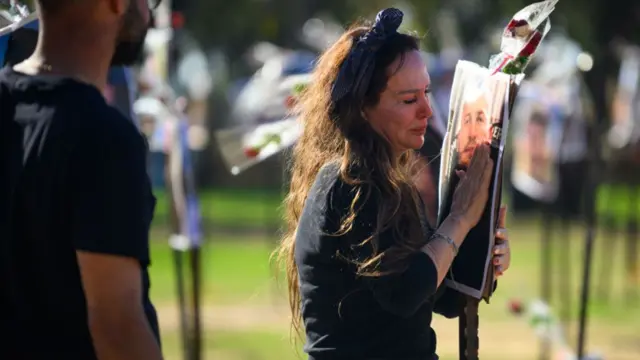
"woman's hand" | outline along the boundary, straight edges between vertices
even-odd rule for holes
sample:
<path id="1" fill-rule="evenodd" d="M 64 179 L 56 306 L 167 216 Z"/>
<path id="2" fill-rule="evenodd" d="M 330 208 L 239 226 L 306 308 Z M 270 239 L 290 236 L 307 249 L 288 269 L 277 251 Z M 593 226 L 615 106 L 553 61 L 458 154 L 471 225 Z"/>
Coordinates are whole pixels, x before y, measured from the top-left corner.
<path id="1" fill-rule="evenodd" d="M 453 195 L 451 210 L 450 214 L 462 221 L 462 223 L 470 229 L 476 225 L 480 219 L 484 211 L 488 198 L 490 180 L 493 169 L 493 162 L 490 156 L 490 145 L 485 143 L 477 146 L 475 150 L 467 171 L 459 170 L 455 172 L 461 179 Z"/>
<path id="2" fill-rule="evenodd" d="M 506 206 L 502 206 L 500 210 L 498 224 L 498 228 L 496 232 L 496 244 L 493 249 L 493 263 L 495 267 L 495 277 L 497 278 L 503 275 L 510 265 L 510 248 L 508 234 L 506 228 Z"/>

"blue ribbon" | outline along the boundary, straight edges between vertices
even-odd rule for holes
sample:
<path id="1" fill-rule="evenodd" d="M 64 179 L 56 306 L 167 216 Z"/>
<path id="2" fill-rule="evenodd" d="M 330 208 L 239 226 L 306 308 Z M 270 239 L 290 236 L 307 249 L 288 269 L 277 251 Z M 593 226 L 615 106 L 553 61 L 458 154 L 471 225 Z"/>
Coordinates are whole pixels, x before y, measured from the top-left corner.
<path id="1" fill-rule="evenodd" d="M 200 245 L 202 239 L 201 220 L 199 204 L 195 183 L 194 165 L 191 151 L 188 146 L 188 122 L 183 118 L 179 123 L 177 131 L 179 131 L 178 138 L 182 160 L 182 171 L 185 184 L 185 214 L 184 218 L 183 231 L 189 239 L 191 247 L 196 247 Z"/>

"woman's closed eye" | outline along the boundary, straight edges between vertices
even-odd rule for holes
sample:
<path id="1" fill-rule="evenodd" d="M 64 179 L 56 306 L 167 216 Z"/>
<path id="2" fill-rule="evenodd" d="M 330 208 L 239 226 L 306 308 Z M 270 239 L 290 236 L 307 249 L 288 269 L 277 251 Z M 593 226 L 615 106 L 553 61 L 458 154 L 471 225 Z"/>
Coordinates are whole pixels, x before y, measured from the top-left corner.
<path id="1" fill-rule="evenodd" d="M 407 104 L 407 105 L 416 103 L 418 101 L 418 97 L 417 96 L 411 97 L 413 98 L 403 100 L 404 103 Z M 425 98 L 426 96 L 428 101 L 429 100 L 428 97 L 431 91 L 431 89 L 426 89 L 424 92 Z"/>

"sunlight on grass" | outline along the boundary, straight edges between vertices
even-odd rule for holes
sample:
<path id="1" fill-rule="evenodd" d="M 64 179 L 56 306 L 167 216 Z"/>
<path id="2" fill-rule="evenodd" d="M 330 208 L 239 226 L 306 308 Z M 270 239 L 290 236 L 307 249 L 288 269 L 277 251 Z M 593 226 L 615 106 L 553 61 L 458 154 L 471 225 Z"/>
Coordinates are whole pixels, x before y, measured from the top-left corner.
<path id="1" fill-rule="evenodd" d="M 257 189 L 249 190 L 207 189 L 199 192 L 199 199 L 201 206 L 202 218 L 211 223 L 226 226 L 231 226 L 245 224 L 252 226 L 277 225 L 281 223 L 283 193 L 278 191 Z M 634 205 L 629 203 L 630 191 L 627 187 L 617 185 L 615 186 L 605 184 L 600 186 L 597 195 L 597 204 L 598 214 L 602 215 L 609 214 L 618 224 L 623 224 Z M 156 224 L 165 224 L 168 213 L 166 195 L 162 189 L 157 189 L 153 191 L 158 200 L 154 220 Z M 636 202 L 634 212 L 640 216 L 640 202 Z M 505 193 L 505 199 L 509 197 L 509 193 Z"/>
<path id="2" fill-rule="evenodd" d="M 212 302 L 217 304 L 234 303 L 241 301 L 250 301 L 260 295 L 270 291 L 275 285 L 275 273 L 269 261 L 274 242 L 273 240 L 253 237 L 242 237 L 228 238 L 216 239 L 205 244 L 201 250 L 201 258 L 203 277 L 202 285 L 205 302 Z M 152 285 L 151 295 L 155 302 L 170 302 L 175 301 L 175 255 L 168 245 L 157 242 L 152 247 L 152 265 L 151 269 Z M 189 265 L 189 253 L 181 254 L 186 269 Z"/>
<path id="3" fill-rule="evenodd" d="M 250 303 L 263 301 L 265 296 L 269 297 L 275 294 L 282 294 L 283 283 L 275 284 L 275 271 L 269 262 L 270 253 L 275 245 L 275 240 L 271 238 L 251 237 L 231 237 L 227 235 L 212 238 L 201 250 L 202 262 L 204 301 L 219 304 L 230 304 L 240 302 Z M 494 315 L 503 312 L 509 299 L 515 297 L 526 300 L 538 296 L 540 287 L 540 235 L 535 223 L 515 223 L 511 225 L 510 234 L 512 241 L 512 265 L 506 276 L 500 280 L 499 286 L 490 306 L 483 306 L 481 310 Z M 165 242 L 157 241 L 152 247 L 152 296 L 155 302 L 168 302 L 175 301 L 175 269 L 172 251 Z M 605 266 L 615 266 L 612 278 L 612 299 L 610 303 L 601 302 L 594 297 L 591 306 L 591 311 L 594 316 L 603 316 L 616 321 L 627 321 L 630 311 L 640 317 L 640 309 L 630 309 L 623 305 L 622 292 L 623 285 L 622 266 L 618 261 Z M 577 305 L 582 270 L 583 244 L 583 231 L 575 226 L 571 232 L 571 279 L 569 283 L 572 289 L 572 304 Z M 559 251 L 554 250 L 554 290 L 556 297 L 560 289 L 562 275 L 559 271 L 560 264 Z M 603 265 L 600 257 L 595 257 L 594 272 L 595 277 Z M 188 254 L 183 254 L 184 258 L 188 261 Z"/>
<path id="4" fill-rule="evenodd" d="M 203 305 L 206 309 L 205 359 L 246 360 L 292 360 L 304 358 L 294 352 L 286 330 L 287 315 L 284 283 L 277 284 L 269 259 L 270 254 L 276 243 L 273 232 L 265 231 L 265 236 L 256 236 L 255 231 L 247 233 L 240 230 L 259 227 L 270 221 L 275 225 L 279 216 L 274 209 L 280 204 L 279 194 L 268 196 L 247 192 L 243 194 L 213 192 L 203 203 L 213 221 L 239 230 L 216 232 L 216 226 L 210 228 L 206 243 L 202 249 Z M 482 303 L 480 313 L 481 349 L 484 358 L 495 360 L 532 360 L 537 358 L 537 341 L 525 319 L 518 319 L 509 313 L 508 304 L 511 299 L 532 300 L 540 294 L 541 258 L 540 242 L 543 225 L 535 216 L 527 219 L 508 220 L 513 255 L 511 268 L 499 283 L 498 289 L 489 305 Z M 592 294 L 596 293 L 595 287 L 604 269 L 612 269 L 610 298 L 608 302 L 593 295 L 590 305 L 589 343 L 593 349 L 603 349 L 608 359 L 640 359 L 640 348 L 633 349 L 633 343 L 640 343 L 636 325 L 640 322 L 640 302 L 628 305 L 623 296 L 624 282 L 623 248 L 619 247 L 616 259 L 604 259 L 601 250 L 606 241 L 609 246 L 613 238 L 609 233 L 605 239 L 600 233 L 597 240 L 592 277 Z M 570 301 L 569 338 L 574 344 L 578 313 L 578 302 L 582 272 L 585 228 L 574 224 L 569 231 L 569 266 L 563 267 L 560 245 L 566 241 L 557 230 L 553 230 L 553 310 L 558 313 L 562 302 Z M 161 311 L 176 312 L 175 267 L 173 254 L 166 242 L 166 231 L 156 226 L 152 232 L 152 298 Z M 449 320 L 437 317 L 433 322 L 440 338 L 439 347 L 442 360 L 457 360 L 457 320 Z M 275 329 L 253 328 L 238 328 L 237 324 L 223 323 L 230 308 L 247 313 L 245 317 L 268 315 L 280 324 Z M 160 316 L 171 326 L 163 328 L 164 349 L 168 360 L 182 359 L 174 319 L 165 313 Z M 565 284 L 569 285 L 568 300 L 560 291 Z M 560 283 L 568 270 L 569 282 Z M 185 253 L 185 266 L 188 266 L 188 257 Z"/>
<path id="5" fill-rule="evenodd" d="M 281 222 L 282 216 L 281 212 L 282 194 L 275 191 L 245 190 L 236 190 L 219 189 L 202 191 L 198 194 L 202 218 L 206 224 L 225 226 L 247 226 L 251 227 L 270 226 L 278 226 Z M 168 212 L 166 194 L 161 190 L 155 190 L 154 193 L 157 199 L 157 204 L 154 219 L 154 224 L 159 225 L 166 223 Z"/>

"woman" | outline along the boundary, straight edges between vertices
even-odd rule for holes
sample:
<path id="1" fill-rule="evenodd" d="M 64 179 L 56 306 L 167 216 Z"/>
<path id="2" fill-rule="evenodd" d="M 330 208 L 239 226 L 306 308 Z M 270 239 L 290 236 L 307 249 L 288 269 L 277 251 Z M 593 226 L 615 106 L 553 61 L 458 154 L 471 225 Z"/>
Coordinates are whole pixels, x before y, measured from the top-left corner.
<path id="1" fill-rule="evenodd" d="M 488 146 L 479 146 L 467 172 L 459 172 L 462 179 L 454 197 L 451 214 L 438 229 L 432 230 L 427 223 L 423 204 L 413 182 L 415 149 L 422 148 L 427 119 L 432 115 L 428 101 L 429 77 L 419 52 L 417 38 L 396 32 L 402 20 L 402 13 L 395 9 L 386 9 L 379 13 L 372 28 L 359 27 L 348 31 L 319 60 L 311 83 L 300 100 L 304 131 L 294 150 L 292 179 L 286 203 L 288 230 L 279 249 L 280 257 L 286 264 L 294 329 L 299 330 L 303 320 L 307 338 L 305 349 L 311 359 L 437 359 L 435 334 L 430 326 L 433 308 L 447 316 L 457 316 L 459 296 L 452 291 L 438 290 L 465 235 L 478 222 L 488 197 L 488 185 L 492 167 Z M 508 265 L 507 245 L 501 245 L 500 252 L 506 254 L 496 258 L 503 272 Z"/>

